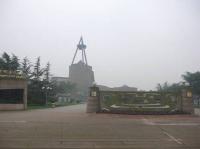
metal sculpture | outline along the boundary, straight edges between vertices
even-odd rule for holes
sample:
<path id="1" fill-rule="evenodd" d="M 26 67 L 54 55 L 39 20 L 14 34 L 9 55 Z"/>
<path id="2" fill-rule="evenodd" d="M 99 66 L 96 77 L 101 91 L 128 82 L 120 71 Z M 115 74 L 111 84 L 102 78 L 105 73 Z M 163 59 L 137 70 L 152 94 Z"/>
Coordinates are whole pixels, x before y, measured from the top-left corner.
<path id="1" fill-rule="evenodd" d="M 82 62 L 86 64 L 87 65 L 88 65 L 87 62 L 86 51 L 85 53 L 86 46 L 83 41 L 82 35 L 77 46 L 77 48 L 74 55 L 72 62 L 72 64 L 73 64 L 77 54 L 77 53 L 79 49 L 82 53 Z"/>

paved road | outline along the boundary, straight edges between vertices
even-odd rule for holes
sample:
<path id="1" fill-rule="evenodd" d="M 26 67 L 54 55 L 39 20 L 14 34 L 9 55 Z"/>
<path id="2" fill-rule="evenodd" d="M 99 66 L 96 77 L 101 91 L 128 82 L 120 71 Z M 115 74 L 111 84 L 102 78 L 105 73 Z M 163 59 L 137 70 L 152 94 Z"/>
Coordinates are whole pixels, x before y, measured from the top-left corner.
<path id="1" fill-rule="evenodd" d="M 191 116 L 189 115 L 153 116 L 131 115 L 103 114 L 86 114 L 85 111 L 86 105 L 78 105 L 49 109 L 36 110 L 20 111 L 0 112 L 0 148 L 17 148 L 21 149 L 36 148 L 44 148 L 48 149 L 53 148 L 74 148 L 97 149 L 95 148 L 116 149 L 120 148 L 123 149 L 132 148 L 139 149 L 179 149 L 200 149 L 200 117 Z"/>

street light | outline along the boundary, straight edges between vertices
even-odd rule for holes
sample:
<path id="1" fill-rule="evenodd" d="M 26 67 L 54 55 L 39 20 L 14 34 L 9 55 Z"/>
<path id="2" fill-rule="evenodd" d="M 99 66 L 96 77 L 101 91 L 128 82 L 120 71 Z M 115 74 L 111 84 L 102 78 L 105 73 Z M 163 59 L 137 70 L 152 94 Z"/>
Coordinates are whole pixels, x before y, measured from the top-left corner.
<path id="1" fill-rule="evenodd" d="M 47 101 L 48 97 L 47 99 L 48 96 L 48 91 L 51 90 L 52 90 L 52 88 L 48 86 L 43 86 L 42 89 L 43 90 L 45 91 L 45 103 L 47 106 L 48 100 Z"/>

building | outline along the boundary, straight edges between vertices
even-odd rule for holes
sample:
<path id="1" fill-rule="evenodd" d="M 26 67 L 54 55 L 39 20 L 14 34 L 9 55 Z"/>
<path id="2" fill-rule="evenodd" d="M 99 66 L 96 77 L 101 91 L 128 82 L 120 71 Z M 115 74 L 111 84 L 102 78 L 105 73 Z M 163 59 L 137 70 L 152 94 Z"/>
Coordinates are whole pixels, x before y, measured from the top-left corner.
<path id="1" fill-rule="evenodd" d="M 78 91 L 83 92 L 87 92 L 89 87 L 92 86 L 92 85 L 94 81 L 94 72 L 92 71 L 92 67 L 86 64 L 82 61 L 79 61 L 78 63 L 70 65 L 69 68 L 69 78 L 70 82 L 71 82 L 77 85 L 76 86 L 76 87 Z"/>
<path id="2" fill-rule="evenodd" d="M 16 72 L 12 71 L 0 70 L 0 110 L 25 110 L 27 107 L 27 82 L 25 78 L 21 75 Z"/>

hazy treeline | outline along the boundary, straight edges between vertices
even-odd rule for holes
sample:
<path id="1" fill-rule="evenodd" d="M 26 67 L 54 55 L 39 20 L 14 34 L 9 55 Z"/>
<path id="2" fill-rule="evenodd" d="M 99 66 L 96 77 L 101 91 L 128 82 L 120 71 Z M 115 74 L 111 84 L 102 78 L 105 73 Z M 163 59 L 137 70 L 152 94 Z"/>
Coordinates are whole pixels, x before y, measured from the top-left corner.
<path id="1" fill-rule="evenodd" d="M 186 72 L 186 73 L 182 75 L 182 77 L 184 81 L 185 82 L 182 82 L 170 84 L 167 82 L 166 82 L 162 84 L 157 84 L 157 87 L 156 87 L 158 91 L 165 91 L 180 92 L 183 88 L 188 87 L 190 87 L 194 95 L 195 94 L 200 95 L 200 72 L 198 71 L 193 73 L 191 72 Z"/>

